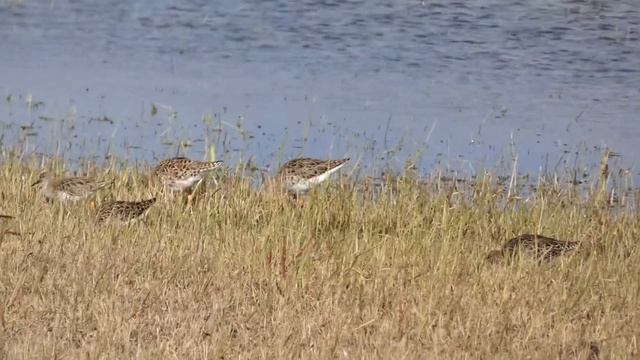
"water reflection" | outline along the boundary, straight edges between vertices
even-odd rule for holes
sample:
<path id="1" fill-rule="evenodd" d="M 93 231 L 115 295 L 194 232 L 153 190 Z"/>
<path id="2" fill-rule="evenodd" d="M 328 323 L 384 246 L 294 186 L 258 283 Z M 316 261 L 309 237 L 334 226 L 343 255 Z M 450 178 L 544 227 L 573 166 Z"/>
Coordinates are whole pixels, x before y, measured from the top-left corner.
<path id="1" fill-rule="evenodd" d="M 345 2 L 287 1 L 182 1 L 97 2 L 55 1 L 45 3 L 26 0 L 19 5 L 11 0 L 0 5 L 0 73 L 2 94 L 13 98 L 0 106 L 0 115 L 5 145 L 29 133 L 28 151 L 65 154 L 70 157 L 108 153 L 133 159 L 149 160 L 177 152 L 179 143 L 190 145 L 182 151 L 199 158 L 214 144 L 229 162 L 252 156 L 262 165 L 297 155 L 361 157 L 363 164 L 401 166 L 408 156 L 419 154 L 418 165 L 425 170 L 436 164 L 469 170 L 509 162 L 515 152 L 522 171 L 537 172 L 543 167 L 576 166 L 570 155 L 587 152 L 584 166 L 596 163 L 604 146 L 622 153 L 629 167 L 638 161 L 634 145 L 640 133 L 640 79 L 639 10 L 634 1 L 605 2 L 591 1 L 482 1 L 473 3 L 440 1 L 349 1 Z"/>

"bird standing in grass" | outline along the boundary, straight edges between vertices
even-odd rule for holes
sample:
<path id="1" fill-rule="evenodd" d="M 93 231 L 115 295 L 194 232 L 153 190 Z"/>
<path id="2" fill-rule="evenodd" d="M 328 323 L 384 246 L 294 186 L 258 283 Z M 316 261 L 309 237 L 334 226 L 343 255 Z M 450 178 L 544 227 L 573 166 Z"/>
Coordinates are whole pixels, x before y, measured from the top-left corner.
<path id="1" fill-rule="evenodd" d="M 309 158 L 298 158 L 289 161 L 282 165 L 277 174 L 277 178 L 284 182 L 286 188 L 291 194 L 296 195 L 308 192 L 311 187 L 324 181 L 333 173 L 339 170 L 350 159 L 346 158 L 339 160 L 324 160 Z"/>
<path id="2" fill-rule="evenodd" d="M 155 178 L 159 180 L 165 190 L 167 190 L 171 196 L 175 193 L 186 191 L 190 191 L 202 181 L 206 173 L 219 168 L 223 165 L 223 161 L 201 161 L 193 160 L 183 157 L 177 157 L 160 161 L 157 166 L 153 169 L 152 174 Z M 187 200 L 191 201 L 191 195 Z"/>
<path id="3" fill-rule="evenodd" d="M 136 202 L 137 201 L 112 201 L 102 204 L 98 209 L 96 216 L 96 222 L 102 223 L 110 219 L 125 223 L 128 223 L 141 218 L 147 214 L 151 206 L 156 202 L 156 197 L 150 199 Z"/>
<path id="4" fill-rule="evenodd" d="M 500 250 L 495 250 L 490 252 L 487 257 L 487 262 L 496 263 L 506 257 L 511 257 L 519 251 L 540 261 L 549 261 L 577 248 L 580 243 L 569 241 L 562 241 L 541 235 L 533 234 L 524 234 L 515 237 L 507 241 Z"/>
<path id="5" fill-rule="evenodd" d="M 46 171 L 40 173 L 37 181 L 32 184 L 32 186 L 40 185 L 41 192 L 48 201 L 57 200 L 64 202 L 75 202 L 95 195 L 97 191 L 112 183 L 109 181 L 100 181 L 87 177 L 54 177 Z"/>

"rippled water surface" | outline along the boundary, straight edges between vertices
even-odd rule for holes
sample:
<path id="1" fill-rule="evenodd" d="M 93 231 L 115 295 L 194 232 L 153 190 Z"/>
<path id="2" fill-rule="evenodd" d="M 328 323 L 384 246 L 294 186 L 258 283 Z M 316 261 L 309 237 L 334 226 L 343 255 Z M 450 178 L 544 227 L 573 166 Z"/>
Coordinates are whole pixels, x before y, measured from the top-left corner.
<path id="1" fill-rule="evenodd" d="M 260 167 L 302 154 L 321 157 L 348 155 L 364 167 L 381 164 L 401 168 L 408 156 L 416 157 L 418 166 L 426 171 L 436 164 L 468 171 L 497 166 L 508 168 L 515 153 L 521 172 L 555 171 L 558 167 L 584 168 L 596 162 L 605 146 L 622 154 L 626 166 L 634 167 L 640 160 L 636 145 L 640 135 L 640 8 L 636 0 L 618 1 L 389 1 L 76 1 L 0 0 L 0 89 L 4 98 L 0 106 L 0 125 L 3 145 L 22 144 L 27 152 L 60 154 L 71 160 L 81 156 L 110 154 L 136 160 L 152 161 L 179 151 L 201 159 L 214 144 L 218 155 L 231 163 L 252 157 Z"/>

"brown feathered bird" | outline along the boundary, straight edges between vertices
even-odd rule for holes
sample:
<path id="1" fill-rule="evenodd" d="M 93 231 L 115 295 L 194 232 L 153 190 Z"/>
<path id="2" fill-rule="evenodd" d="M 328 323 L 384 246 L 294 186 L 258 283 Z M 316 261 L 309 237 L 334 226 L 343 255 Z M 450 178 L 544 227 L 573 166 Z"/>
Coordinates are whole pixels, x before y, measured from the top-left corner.
<path id="1" fill-rule="evenodd" d="M 490 252 L 487 257 L 488 262 L 495 263 L 506 257 L 511 257 L 518 252 L 534 258 L 540 261 L 548 261 L 560 256 L 577 248 L 580 243 L 569 241 L 563 241 L 537 234 L 522 234 L 507 241 L 500 250 L 495 250 Z"/>
<path id="2" fill-rule="evenodd" d="M 325 180 L 333 173 L 339 170 L 350 159 L 346 158 L 338 160 L 324 160 L 309 158 L 298 158 L 289 161 L 282 165 L 277 174 L 277 178 L 283 181 L 288 191 L 295 194 L 307 192 L 312 186 L 320 183 Z"/>
<path id="3" fill-rule="evenodd" d="M 141 201 L 112 201 L 104 203 L 98 208 L 96 216 L 96 223 L 102 223 L 108 220 L 115 220 L 120 222 L 127 223 L 137 220 L 145 216 L 148 212 L 151 206 L 156 202 L 156 197 L 150 199 Z"/>
<path id="4" fill-rule="evenodd" d="M 159 180 L 166 189 L 172 192 L 181 192 L 190 189 L 195 185 L 201 181 L 206 173 L 219 168 L 223 165 L 223 161 L 201 161 L 193 160 L 183 157 L 177 157 L 160 161 L 152 171 L 152 175 Z"/>
<path id="5" fill-rule="evenodd" d="M 97 191 L 111 184 L 111 181 L 101 181 L 86 177 L 54 177 L 46 171 L 40 173 L 39 178 L 31 185 L 34 186 L 40 185 L 42 193 L 48 201 L 57 200 L 64 202 L 75 202 L 95 195 Z"/>

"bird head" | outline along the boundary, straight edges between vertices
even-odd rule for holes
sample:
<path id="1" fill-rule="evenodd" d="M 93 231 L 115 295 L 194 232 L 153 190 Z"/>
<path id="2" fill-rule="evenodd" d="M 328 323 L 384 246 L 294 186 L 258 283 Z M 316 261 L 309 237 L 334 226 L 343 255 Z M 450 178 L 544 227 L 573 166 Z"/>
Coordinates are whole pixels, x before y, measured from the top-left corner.
<path id="1" fill-rule="evenodd" d="M 40 184 L 47 178 L 48 174 L 48 172 L 46 171 L 41 171 L 38 176 L 38 178 L 35 182 L 31 184 L 32 187 Z"/>

